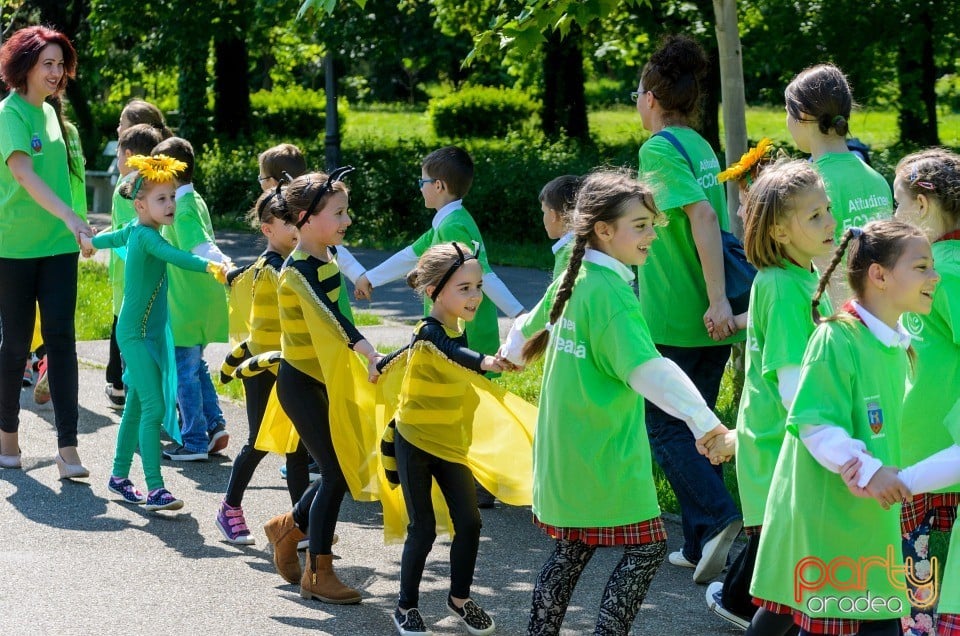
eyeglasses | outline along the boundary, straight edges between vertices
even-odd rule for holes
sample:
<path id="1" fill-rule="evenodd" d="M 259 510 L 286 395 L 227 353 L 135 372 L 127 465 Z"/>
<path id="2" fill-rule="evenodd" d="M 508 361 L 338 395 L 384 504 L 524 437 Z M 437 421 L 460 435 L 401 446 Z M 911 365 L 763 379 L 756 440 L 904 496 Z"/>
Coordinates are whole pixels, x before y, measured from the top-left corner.
<path id="1" fill-rule="evenodd" d="M 656 95 L 650 90 L 641 90 L 637 91 L 632 91 L 630 94 L 630 98 L 632 103 L 636 103 L 641 95 L 648 93 L 654 94 L 654 98 Z"/>
<path id="2" fill-rule="evenodd" d="M 274 178 L 270 176 L 258 176 L 257 178 L 258 182 L 262 184 L 262 183 L 267 180 L 272 179 Z"/>
<path id="3" fill-rule="evenodd" d="M 435 182 L 440 181 L 440 179 L 434 178 L 418 178 L 418 187 L 421 188 L 427 183 L 431 183 Z"/>

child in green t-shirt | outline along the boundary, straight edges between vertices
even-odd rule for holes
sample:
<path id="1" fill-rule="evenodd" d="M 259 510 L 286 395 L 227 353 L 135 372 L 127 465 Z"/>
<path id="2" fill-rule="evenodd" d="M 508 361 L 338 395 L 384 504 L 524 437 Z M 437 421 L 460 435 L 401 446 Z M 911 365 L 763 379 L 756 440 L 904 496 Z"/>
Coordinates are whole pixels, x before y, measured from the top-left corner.
<path id="1" fill-rule="evenodd" d="M 213 280 L 196 273 L 173 269 L 169 273 L 170 326 L 173 334 L 177 364 L 177 400 L 181 417 L 182 444 L 164 450 L 164 457 L 176 461 L 206 460 L 210 453 L 217 454 L 226 448 L 229 439 L 219 401 L 202 352 L 209 342 L 228 342 L 228 310 L 226 288 Z M 230 262 L 216 245 L 210 216 L 205 202 L 193 187 L 194 154 L 192 146 L 187 140 L 171 136 L 153 149 L 153 155 L 163 154 L 184 162 L 187 166 L 177 177 L 177 213 L 173 224 L 164 226 L 162 234 L 174 247 L 216 262 Z"/>
<path id="2" fill-rule="evenodd" d="M 525 363 L 547 352 L 534 447 L 533 511 L 535 524 L 555 540 L 555 550 L 541 570 L 535 586 L 527 634 L 558 635 L 575 584 L 598 546 L 624 546 L 624 552 L 603 593 L 595 634 L 628 634 L 654 575 L 666 553 L 666 538 L 653 480 L 650 447 L 644 425 L 644 396 L 685 423 L 703 456 L 712 437 L 728 434 L 688 377 L 674 363 L 657 353 L 632 284 L 633 268 L 646 263 L 659 214 L 649 189 L 623 173 L 598 172 L 585 176 L 577 197 L 575 237 L 568 267 L 539 303 L 554 299 L 546 327 L 531 338 L 519 352 L 516 348 L 501 350 L 501 355 L 515 363 Z M 515 323 L 509 341 L 522 342 Z"/>
<path id="3" fill-rule="evenodd" d="M 900 322 L 904 312 L 930 313 L 939 276 L 934 267 L 929 241 L 916 227 L 897 221 L 873 221 L 862 229 L 850 228 L 845 234 L 813 297 L 814 312 L 837 264 L 848 250 L 848 282 L 855 295 L 839 313 L 817 326 L 805 350 L 797 390 L 786 421 L 786 434 L 770 486 L 751 591 L 760 604 L 746 634 L 768 636 L 785 633 L 795 622 L 807 633 L 900 635 L 900 618 L 908 611 L 901 552 L 900 505 L 911 493 L 899 478 L 901 417 L 911 337 Z"/>
<path id="4" fill-rule="evenodd" d="M 124 127 L 122 118 L 117 149 L 117 168 L 120 175 L 112 197 L 111 216 L 111 230 L 115 232 L 137 217 L 132 201 L 120 195 L 120 188 L 133 171 L 127 164 L 127 158 L 137 155 L 149 155 L 154 147 L 162 141 L 159 131 L 154 127 L 147 124 L 137 124 Z M 116 338 L 116 326 L 123 298 L 124 280 L 124 259 L 122 250 L 112 250 L 110 254 L 109 267 L 109 275 L 112 291 L 113 322 L 110 339 L 110 352 L 106 372 L 106 380 L 105 393 L 111 405 L 122 409 L 125 403 L 125 391 L 122 376 L 123 364 Z"/>
<path id="5" fill-rule="evenodd" d="M 897 218 L 917 225 L 932 243 L 933 257 L 942 279 L 929 314 L 908 316 L 904 323 L 912 336 L 916 357 L 912 374 L 908 381 L 903 408 L 903 434 L 901 438 L 901 465 L 910 465 L 942 451 L 947 454 L 936 460 L 942 468 L 950 460 L 960 467 L 956 416 L 948 417 L 960 392 L 960 228 L 960 155 L 945 150 L 931 149 L 905 156 L 896 167 L 894 185 Z M 900 475 L 915 497 L 902 506 L 903 556 L 912 558 L 916 580 L 924 578 L 918 570 L 930 565 L 929 542 L 931 530 L 951 531 L 960 497 L 957 486 L 936 488 L 911 480 L 916 468 L 907 468 Z M 904 621 L 905 633 L 915 636 L 933 634 L 934 610 L 939 612 L 939 624 L 950 622 L 960 628 L 960 601 L 957 548 L 951 551 L 943 571 L 944 585 L 938 606 L 913 604 L 910 622 Z M 960 541 L 960 533 L 954 532 L 954 542 Z M 916 585 L 909 581 L 912 591 L 919 593 Z M 930 475 L 945 474 L 942 470 Z M 960 481 L 959 475 L 950 481 Z"/>
<path id="6" fill-rule="evenodd" d="M 475 320 L 467 324 L 466 333 L 472 348 L 484 354 L 495 355 L 500 343 L 499 330 L 496 312 L 497 307 L 512 319 L 523 311 L 523 307 L 494 272 L 489 265 L 481 234 L 472 216 L 463 206 L 462 200 L 470 190 L 474 174 L 473 160 L 467 152 L 454 145 L 436 150 L 424 158 L 418 183 L 426 208 L 436 210 L 429 229 L 413 243 L 358 278 L 356 282 L 356 298 L 369 299 L 374 288 L 403 277 L 416 266 L 418 259 L 429 247 L 440 243 L 461 242 L 469 246 L 476 255 L 483 269 L 483 292 L 493 303 L 482 303 Z M 429 311 L 429 301 L 425 300 L 425 314 Z"/>
<path id="7" fill-rule="evenodd" d="M 710 453 L 728 455 L 737 450 L 736 469 L 747 544 L 730 567 L 724 581 L 709 584 L 705 595 L 710 609 L 727 620 L 745 628 L 756 610 L 749 592 L 769 488 L 785 434 L 787 412 L 793 400 L 807 342 L 815 327 L 809 306 L 820 276 L 812 264 L 813 258 L 833 252 L 835 224 L 820 175 L 805 161 L 788 161 L 766 169 L 751 186 L 745 197 L 745 248 L 748 259 L 759 269 L 752 287 L 747 325 L 746 370 L 736 430 Z M 828 307 L 824 298 L 820 308 Z"/>

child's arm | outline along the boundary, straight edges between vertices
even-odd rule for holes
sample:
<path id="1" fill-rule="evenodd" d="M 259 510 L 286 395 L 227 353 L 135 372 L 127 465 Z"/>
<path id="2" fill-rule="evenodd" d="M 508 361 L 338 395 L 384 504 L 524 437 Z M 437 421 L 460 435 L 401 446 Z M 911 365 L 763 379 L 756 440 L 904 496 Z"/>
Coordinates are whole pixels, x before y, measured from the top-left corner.
<path id="1" fill-rule="evenodd" d="M 392 281 L 402 278 L 417 265 L 418 257 L 412 246 L 407 246 L 390 257 L 382 263 L 360 275 L 355 282 L 357 290 L 356 294 L 358 298 L 369 298 L 372 289 Z"/>
<path id="2" fill-rule="evenodd" d="M 954 445 L 900 471 L 899 476 L 901 480 L 914 496 L 947 487 L 960 482 L 960 446 Z"/>
<path id="3" fill-rule="evenodd" d="M 812 456 L 825 468 L 830 471 L 839 474 L 843 466 L 853 459 L 859 459 L 862 465 L 859 471 L 859 477 L 856 485 L 861 488 L 865 488 L 875 474 L 883 465 L 881 461 L 866 452 L 866 445 L 860 440 L 854 438 L 845 430 L 838 426 L 825 424 L 821 425 L 806 425 L 801 428 L 799 437 Z"/>
<path id="4" fill-rule="evenodd" d="M 339 245 L 336 249 L 338 266 L 343 274 L 352 282 L 356 284 L 358 280 L 366 271 L 364 267 L 358 261 L 345 246 Z"/>
<path id="5" fill-rule="evenodd" d="M 696 387 L 686 374 L 672 361 L 666 358 L 659 357 L 651 359 L 635 368 L 629 375 L 628 384 L 638 393 L 667 413 L 684 421 L 698 442 L 698 451 L 703 447 L 700 454 L 706 454 L 706 447 L 716 436 L 725 436 L 730 431 L 721 424 L 714 412 L 710 409 Z M 733 452 L 732 448 L 719 453 L 717 448 L 710 454 L 729 459 Z"/>
<path id="6" fill-rule="evenodd" d="M 524 311 L 524 307 L 509 290 L 500 278 L 493 272 L 483 273 L 483 292 L 504 314 L 511 318 L 514 318 Z"/>
<path id="7" fill-rule="evenodd" d="M 134 224 L 129 224 L 115 231 L 105 231 L 88 239 L 91 247 L 95 249 L 114 249 L 122 247 L 126 245 Z"/>
<path id="8" fill-rule="evenodd" d="M 202 258 L 174 247 L 156 232 L 149 233 L 143 243 L 147 252 L 157 258 L 182 269 L 197 272 L 208 272 L 217 277 L 216 271 L 222 272 L 220 277 L 225 281 L 226 265 Z"/>
<path id="9" fill-rule="evenodd" d="M 442 354 L 459 365 L 479 373 L 492 369 L 485 368 L 486 358 L 491 358 L 457 343 L 446 334 L 442 326 L 428 321 L 422 325 L 417 335 L 417 339 L 430 341 L 439 349 Z"/>
<path id="10" fill-rule="evenodd" d="M 253 265 L 252 263 L 241 267 L 235 267 L 229 270 L 226 275 L 226 283 L 228 286 L 232 286 L 235 279 L 237 278 L 247 271 Z"/>

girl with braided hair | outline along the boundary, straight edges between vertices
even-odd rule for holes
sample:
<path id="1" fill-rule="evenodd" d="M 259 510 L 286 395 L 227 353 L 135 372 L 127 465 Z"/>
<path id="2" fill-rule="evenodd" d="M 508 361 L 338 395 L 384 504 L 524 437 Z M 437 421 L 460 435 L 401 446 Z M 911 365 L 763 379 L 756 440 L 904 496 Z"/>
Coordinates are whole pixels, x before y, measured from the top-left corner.
<path id="1" fill-rule="evenodd" d="M 131 504 L 145 504 L 146 510 L 177 510 L 185 505 L 165 488 L 160 469 L 160 430 L 161 424 L 172 438 L 179 441 L 180 435 L 176 412 L 176 371 L 167 310 L 167 264 L 197 272 L 211 273 L 219 282 L 224 282 L 226 266 L 174 248 L 159 233 L 160 226 L 173 224 L 175 212 L 175 176 L 187 165 L 164 155 L 149 157 L 141 155 L 127 158 L 127 164 L 138 172 L 121 187 L 121 194 L 132 201 L 137 213 L 138 222 L 128 224 L 120 230 L 100 234 L 93 238 L 81 233 L 81 244 L 84 249 L 126 249 L 124 299 L 117 322 L 117 338 L 121 353 L 128 364 L 123 380 L 129 389 L 118 435 L 112 475 L 107 488 Z M 146 498 L 128 478 L 133 454 L 139 449 L 148 490 Z"/>
<path id="2" fill-rule="evenodd" d="M 564 275 L 553 283 L 545 298 L 554 298 L 549 323 L 519 350 L 503 351 L 511 362 L 520 363 L 546 355 L 534 451 L 533 511 L 535 524 L 555 540 L 555 549 L 536 579 L 528 635 L 558 635 L 574 585 L 598 546 L 624 546 L 624 555 L 607 582 L 597 621 L 595 634 L 628 634 L 654 575 L 666 553 L 666 535 L 655 493 L 650 450 L 644 423 L 644 396 L 686 424 L 703 455 L 711 438 L 728 433 L 687 376 L 672 361 L 660 356 L 654 346 L 632 286 L 633 266 L 644 265 L 660 217 L 648 187 L 622 173 L 600 171 L 586 176 L 578 193 L 574 225 L 575 236 L 570 261 Z"/>
<path id="3" fill-rule="evenodd" d="M 901 634 L 900 618 L 909 611 L 906 595 L 896 573 L 904 571 L 900 549 L 900 505 L 911 493 L 898 476 L 902 406 L 909 366 L 911 337 L 900 324 L 903 313 L 929 314 L 939 276 L 934 268 L 929 241 L 916 227 L 897 221 L 873 221 L 863 228 L 848 228 L 813 297 L 814 320 L 819 321 L 820 299 L 845 253 L 849 285 L 855 296 L 815 329 L 805 350 L 797 390 L 786 421 L 786 434 L 770 486 L 751 591 L 759 607 L 746 633 L 751 636 L 779 636 L 799 625 L 802 634 L 895 636 Z M 847 564 L 861 564 L 853 575 L 833 575 Z M 886 566 L 863 567 L 868 563 Z"/>

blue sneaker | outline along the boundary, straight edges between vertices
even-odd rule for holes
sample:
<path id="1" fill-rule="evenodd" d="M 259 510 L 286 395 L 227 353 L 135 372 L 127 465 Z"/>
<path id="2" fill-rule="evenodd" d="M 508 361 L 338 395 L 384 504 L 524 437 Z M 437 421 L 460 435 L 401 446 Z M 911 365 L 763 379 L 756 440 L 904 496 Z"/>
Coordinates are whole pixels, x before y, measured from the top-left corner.
<path id="1" fill-rule="evenodd" d="M 164 488 L 160 488 L 150 492 L 146 500 L 145 509 L 150 511 L 165 510 L 178 510 L 184 507 L 184 502 L 175 498 L 171 493 Z"/>
<path id="2" fill-rule="evenodd" d="M 108 482 L 108 490 L 120 496 L 128 503 L 140 505 L 147 503 L 147 498 L 134 485 L 128 478 L 120 478 L 111 476 Z"/>
<path id="3" fill-rule="evenodd" d="M 318 463 L 314 460 L 308 465 L 309 479 L 312 482 L 321 478 L 321 476 Z M 282 479 L 286 480 L 288 475 L 287 467 L 284 463 L 279 469 Z"/>

